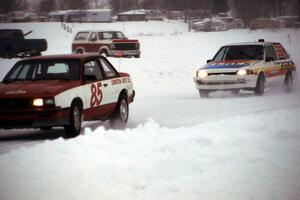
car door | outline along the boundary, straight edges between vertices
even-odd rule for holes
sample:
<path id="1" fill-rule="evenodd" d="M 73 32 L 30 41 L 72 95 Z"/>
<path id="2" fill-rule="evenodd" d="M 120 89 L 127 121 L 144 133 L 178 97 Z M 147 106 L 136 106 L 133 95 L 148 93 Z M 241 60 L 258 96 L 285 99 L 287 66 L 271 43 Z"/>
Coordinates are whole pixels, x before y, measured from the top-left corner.
<path id="1" fill-rule="evenodd" d="M 265 63 L 264 70 L 266 77 L 266 86 L 275 86 L 281 83 L 282 83 L 281 64 L 278 63 L 278 58 L 275 50 L 272 44 L 270 44 L 265 46 Z"/>
<path id="2" fill-rule="evenodd" d="M 107 101 L 113 104 L 117 103 L 119 95 L 122 89 L 122 80 L 119 76 L 117 71 L 115 69 L 109 62 L 108 60 L 103 57 L 99 57 L 98 60 L 102 68 L 105 79 L 103 82 L 105 87 L 107 88 Z"/>
<path id="3" fill-rule="evenodd" d="M 83 78 L 85 95 L 84 104 L 84 112 L 85 120 L 89 120 L 98 119 L 102 117 L 103 116 L 107 115 L 105 108 L 105 106 L 107 103 L 107 87 L 103 87 L 104 76 L 97 60 L 96 59 L 92 59 L 85 62 L 83 66 L 84 66 L 84 72 Z"/>
<path id="4" fill-rule="evenodd" d="M 98 36 L 97 36 L 96 32 L 91 32 L 90 37 L 89 35 L 88 41 L 86 47 L 86 52 L 98 52 L 99 48 Z"/>

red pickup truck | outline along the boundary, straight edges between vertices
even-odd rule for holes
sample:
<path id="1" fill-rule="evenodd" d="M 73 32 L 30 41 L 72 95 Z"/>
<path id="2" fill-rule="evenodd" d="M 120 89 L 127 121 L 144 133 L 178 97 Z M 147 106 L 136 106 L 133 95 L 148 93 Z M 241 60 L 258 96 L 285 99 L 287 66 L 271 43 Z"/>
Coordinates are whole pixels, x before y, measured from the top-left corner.
<path id="1" fill-rule="evenodd" d="M 77 33 L 73 41 L 72 46 L 72 53 L 98 53 L 103 56 L 120 57 L 132 57 L 139 58 L 141 53 L 140 50 L 140 44 L 138 40 L 127 39 L 122 32 L 118 31 L 100 31 L 102 30 L 96 31 L 89 30 L 87 31 L 81 31 Z"/>

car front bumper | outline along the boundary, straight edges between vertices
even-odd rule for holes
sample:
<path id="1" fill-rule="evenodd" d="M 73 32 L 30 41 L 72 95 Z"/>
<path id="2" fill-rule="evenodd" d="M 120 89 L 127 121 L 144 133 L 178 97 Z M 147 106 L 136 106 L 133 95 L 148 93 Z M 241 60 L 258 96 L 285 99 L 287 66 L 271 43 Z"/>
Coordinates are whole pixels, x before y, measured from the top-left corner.
<path id="1" fill-rule="evenodd" d="M 51 109 L 34 109 L 20 110 L 4 111 L 0 111 L 0 128 L 4 129 L 27 128 L 37 128 L 57 126 L 62 126 L 69 125 L 70 121 L 69 120 L 69 109 L 60 109 L 55 108 Z"/>
<path id="2" fill-rule="evenodd" d="M 242 89 L 252 89 L 256 87 L 257 75 L 247 75 L 243 76 L 235 75 L 211 75 L 204 78 L 194 77 L 194 81 L 197 89 L 206 90 L 223 90 Z"/>
<path id="3" fill-rule="evenodd" d="M 132 57 L 132 56 L 136 57 L 140 57 L 141 52 L 139 51 L 141 50 L 111 50 L 108 52 L 108 56 L 115 57 Z"/>

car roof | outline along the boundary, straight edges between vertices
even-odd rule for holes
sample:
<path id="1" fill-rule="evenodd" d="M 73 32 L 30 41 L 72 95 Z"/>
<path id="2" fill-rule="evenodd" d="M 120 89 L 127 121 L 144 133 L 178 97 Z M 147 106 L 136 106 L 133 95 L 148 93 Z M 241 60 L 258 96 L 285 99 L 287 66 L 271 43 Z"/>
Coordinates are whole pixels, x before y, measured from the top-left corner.
<path id="1" fill-rule="evenodd" d="M 84 30 L 78 31 L 78 33 L 81 32 L 122 32 L 118 30 L 103 29 L 100 30 Z"/>
<path id="2" fill-rule="evenodd" d="M 76 59 L 81 60 L 85 60 L 90 58 L 101 57 L 99 54 L 95 53 L 91 53 L 87 54 L 65 54 L 53 55 L 37 56 L 29 58 L 23 59 L 24 61 L 45 60 L 61 60 L 65 59 L 69 60 Z"/>
<path id="3" fill-rule="evenodd" d="M 260 45 L 264 46 L 270 44 L 274 44 L 278 42 L 273 42 L 265 41 L 263 42 L 247 42 L 233 43 L 226 45 L 224 46 L 235 46 L 250 45 Z"/>

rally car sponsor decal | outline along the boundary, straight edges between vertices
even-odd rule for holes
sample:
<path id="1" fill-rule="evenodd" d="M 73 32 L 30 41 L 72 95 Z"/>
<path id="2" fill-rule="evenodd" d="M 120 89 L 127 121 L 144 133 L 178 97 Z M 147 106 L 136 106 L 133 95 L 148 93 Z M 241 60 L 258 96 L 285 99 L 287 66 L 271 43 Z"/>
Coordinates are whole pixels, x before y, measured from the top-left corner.
<path id="1" fill-rule="evenodd" d="M 251 61 L 238 61 L 234 60 L 236 61 L 221 61 L 210 63 L 205 67 L 202 69 L 220 69 L 237 68 L 241 68 L 247 66 L 251 64 Z"/>
<path id="2" fill-rule="evenodd" d="M 91 108 L 96 107 L 100 105 L 103 97 L 101 88 L 102 86 L 101 82 L 97 82 L 99 83 L 91 84 L 91 93 L 90 106 Z"/>

